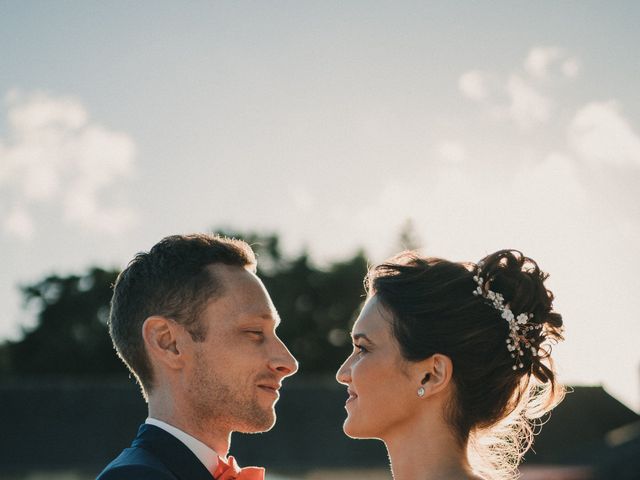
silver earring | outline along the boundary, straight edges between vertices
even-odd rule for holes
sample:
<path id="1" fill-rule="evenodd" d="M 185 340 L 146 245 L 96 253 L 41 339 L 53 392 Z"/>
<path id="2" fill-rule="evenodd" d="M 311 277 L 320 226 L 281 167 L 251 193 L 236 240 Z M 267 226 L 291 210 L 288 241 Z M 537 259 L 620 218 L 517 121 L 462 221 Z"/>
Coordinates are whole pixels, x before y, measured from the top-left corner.
<path id="1" fill-rule="evenodd" d="M 417 395 L 420 397 L 423 397 L 425 394 L 425 389 L 424 387 L 420 387 L 417 391 Z"/>

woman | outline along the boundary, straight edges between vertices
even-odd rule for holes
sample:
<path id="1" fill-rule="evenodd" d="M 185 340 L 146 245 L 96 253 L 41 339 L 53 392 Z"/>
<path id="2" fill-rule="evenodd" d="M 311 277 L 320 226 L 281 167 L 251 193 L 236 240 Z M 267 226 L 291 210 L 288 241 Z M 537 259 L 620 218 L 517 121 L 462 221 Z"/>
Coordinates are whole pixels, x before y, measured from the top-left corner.
<path id="1" fill-rule="evenodd" d="M 337 373 L 337 380 L 348 387 L 349 397 L 345 405 L 348 415 L 344 425 L 344 432 L 352 438 L 377 438 L 384 441 L 388 450 L 395 480 L 446 479 L 503 479 L 516 477 L 518 461 L 531 444 L 533 421 L 558 404 L 565 392 L 557 382 L 549 345 L 561 340 L 562 317 L 552 310 L 553 294 L 544 287 L 546 276 L 534 261 L 513 250 L 502 250 L 486 257 L 477 264 L 452 262 L 435 258 L 423 258 L 412 252 L 405 252 L 370 270 L 366 280 L 368 299 L 352 330 L 354 349 Z"/>

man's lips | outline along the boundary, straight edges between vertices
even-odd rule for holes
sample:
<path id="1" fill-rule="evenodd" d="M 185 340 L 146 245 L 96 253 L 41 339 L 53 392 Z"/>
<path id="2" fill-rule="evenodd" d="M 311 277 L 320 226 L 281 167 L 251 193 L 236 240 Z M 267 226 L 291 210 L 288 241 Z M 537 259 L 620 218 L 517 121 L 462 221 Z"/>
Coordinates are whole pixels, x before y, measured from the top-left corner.
<path id="1" fill-rule="evenodd" d="M 258 387 L 262 390 L 275 396 L 279 396 L 279 390 L 282 386 L 279 384 L 259 384 Z"/>

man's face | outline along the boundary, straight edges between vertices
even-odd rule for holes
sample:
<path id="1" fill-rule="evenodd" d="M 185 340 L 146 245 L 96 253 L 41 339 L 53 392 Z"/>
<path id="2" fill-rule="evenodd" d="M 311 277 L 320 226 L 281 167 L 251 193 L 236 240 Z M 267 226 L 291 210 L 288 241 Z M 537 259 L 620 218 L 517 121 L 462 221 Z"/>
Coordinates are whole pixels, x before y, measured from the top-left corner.
<path id="1" fill-rule="evenodd" d="M 209 267 L 224 286 L 224 292 L 222 296 L 210 302 L 199 320 L 208 328 L 204 342 L 194 342 L 192 361 L 187 370 L 187 396 L 196 420 L 205 425 L 213 422 L 218 428 L 226 426 L 229 430 L 249 433 L 269 430 L 275 423 L 275 404 L 279 397 L 279 389 L 284 378 L 295 373 L 298 367 L 297 362 L 276 334 L 276 328 L 280 320 L 277 312 L 264 286 L 258 277 L 244 268 L 224 265 L 216 265 Z"/>

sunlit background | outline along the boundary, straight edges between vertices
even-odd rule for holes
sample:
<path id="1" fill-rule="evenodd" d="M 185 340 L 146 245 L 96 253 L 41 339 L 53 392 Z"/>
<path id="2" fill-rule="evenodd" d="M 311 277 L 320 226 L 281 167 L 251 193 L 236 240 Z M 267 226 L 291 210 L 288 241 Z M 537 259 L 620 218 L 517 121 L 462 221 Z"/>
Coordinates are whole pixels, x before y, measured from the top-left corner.
<path id="1" fill-rule="evenodd" d="M 0 248 L 2 253 L 0 339 L 20 339 L 21 329 L 35 320 L 21 305 L 18 287 L 53 273 L 79 272 L 91 265 L 122 267 L 136 251 L 147 249 L 164 235 L 223 227 L 279 233 L 287 252 L 308 250 L 317 264 L 350 255 L 362 246 L 373 263 L 396 251 L 398 233 L 410 221 L 427 254 L 458 260 L 477 260 L 494 249 L 519 247 L 551 274 L 549 282 L 566 323 L 566 342 L 555 349 L 563 381 L 573 384 L 599 384 L 635 410 L 640 409 L 640 114 L 639 3 L 635 2 L 317 2 L 15 2 L 0 3 Z"/>

